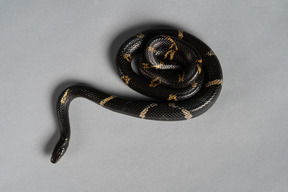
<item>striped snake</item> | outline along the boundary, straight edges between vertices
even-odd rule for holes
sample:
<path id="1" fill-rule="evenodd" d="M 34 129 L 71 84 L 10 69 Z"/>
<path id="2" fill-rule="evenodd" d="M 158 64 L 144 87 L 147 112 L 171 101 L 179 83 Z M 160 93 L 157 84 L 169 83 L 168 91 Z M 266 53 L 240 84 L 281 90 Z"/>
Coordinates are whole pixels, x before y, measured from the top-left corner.
<path id="1" fill-rule="evenodd" d="M 86 85 L 74 85 L 65 89 L 61 94 L 57 102 L 57 114 L 61 133 L 60 138 L 54 149 L 51 159 L 51 163 L 56 163 L 63 156 L 67 149 L 70 139 L 70 128 L 68 111 L 70 103 L 75 97 L 84 97 L 106 108 L 116 112 L 144 119 L 172 121 L 189 119 L 197 116 L 208 110 L 216 101 L 220 93 L 222 86 L 222 72 L 220 64 L 215 54 L 207 45 L 197 38 L 188 33 L 174 29 L 155 29 L 139 33 L 126 41 L 119 50 L 116 59 L 117 70 L 120 76 L 121 80 L 131 88 L 140 93 L 156 99 L 153 101 L 129 99 L 107 94 Z M 135 72 L 132 68 L 132 61 L 138 66 L 138 72 Z"/>

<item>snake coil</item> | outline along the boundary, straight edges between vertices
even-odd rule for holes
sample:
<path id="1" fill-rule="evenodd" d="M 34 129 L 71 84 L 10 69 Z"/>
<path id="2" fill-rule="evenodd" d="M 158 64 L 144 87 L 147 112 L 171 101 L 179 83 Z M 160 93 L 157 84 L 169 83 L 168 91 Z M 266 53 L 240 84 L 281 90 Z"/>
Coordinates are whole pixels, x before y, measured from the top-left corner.
<path id="1" fill-rule="evenodd" d="M 189 119 L 198 116 L 206 111 L 214 104 L 220 93 L 222 86 L 222 72 L 220 64 L 215 54 L 207 45 L 197 38 L 188 33 L 179 30 L 171 29 L 157 29 L 142 32 L 128 39 L 121 47 L 118 52 L 116 60 L 117 68 L 119 75 L 123 82 L 133 89 L 143 94 L 158 100 L 155 101 L 126 99 L 112 95 L 108 95 L 100 91 L 85 85 L 74 85 L 64 90 L 59 97 L 57 104 L 57 113 L 61 135 L 59 140 L 54 149 L 51 159 L 51 163 L 56 163 L 64 154 L 67 150 L 70 138 L 70 127 L 68 111 L 70 102 L 77 97 L 83 97 L 93 101 L 102 106 L 116 112 L 145 119 L 177 121 Z M 131 66 L 132 62 L 137 63 L 139 74 L 134 71 Z"/>

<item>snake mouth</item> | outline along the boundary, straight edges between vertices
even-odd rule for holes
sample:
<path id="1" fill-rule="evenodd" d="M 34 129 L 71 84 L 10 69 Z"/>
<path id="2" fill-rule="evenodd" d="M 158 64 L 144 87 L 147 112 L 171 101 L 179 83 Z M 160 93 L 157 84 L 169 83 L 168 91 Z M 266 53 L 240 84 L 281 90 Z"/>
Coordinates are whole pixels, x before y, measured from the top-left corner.
<path id="1" fill-rule="evenodd" d="M 64 139 L 60 138 L 53 151 L 52 154 L 50 161 L 53 163 L 57 163 L 59 161 L 66 151 L 69 143 L 68 144 L 68 139 Z"/>
<path id="2" fill-rule="evenodd" d="M 60 158 L 56 158 L 53 154 L 51 157 L 51 162 L 55 164 L 56 163 L 58 162 Z"/>

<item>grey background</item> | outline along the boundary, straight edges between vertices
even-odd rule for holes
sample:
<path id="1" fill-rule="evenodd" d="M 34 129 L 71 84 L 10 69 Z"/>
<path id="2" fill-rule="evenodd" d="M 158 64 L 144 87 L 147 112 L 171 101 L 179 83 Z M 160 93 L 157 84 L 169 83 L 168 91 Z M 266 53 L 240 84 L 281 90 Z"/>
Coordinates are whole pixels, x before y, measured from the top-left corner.
<path id="1" fill-rule="evenodd" d="M 249 191 L 274 192 L 287 191 L 288 185 L 288 90 L 287 86 L 288 4 L 287 0 L 252 1 L 205 0 L 179 1 L 173 0 L 157 1 L 153 0 L 135 1 L 124 0 L 120 1 L 89 0 L 85 1 L 8 1 L 0 0 L 0 105 L 0 191 L 10 192 L 15 191 L 112 191 L 203 192 L 245 192 Z M 142 30 L 159 26 L 174 26 L 191 33 L 203 40 L 213 49 L 222 64 L 224 75 L 224 85 L 218 101 L 206 114 L 192 120 L 180 122 L 162 122 L 142 120 L 111 112 L 85 99 L 78 99 L 73 102 L 70 109 L 72 136 L 68 151 L 58 164 L 50 164 L 50 154 L 59 136 L 55 111 L 56 98 L 62 89 L 76 82 L 87 83 L 109 93 L 131 97 L 146 98 L 127 87 L 119 78 L 114 67 L 114 59 L 118 48 L 127 38 Z"/>

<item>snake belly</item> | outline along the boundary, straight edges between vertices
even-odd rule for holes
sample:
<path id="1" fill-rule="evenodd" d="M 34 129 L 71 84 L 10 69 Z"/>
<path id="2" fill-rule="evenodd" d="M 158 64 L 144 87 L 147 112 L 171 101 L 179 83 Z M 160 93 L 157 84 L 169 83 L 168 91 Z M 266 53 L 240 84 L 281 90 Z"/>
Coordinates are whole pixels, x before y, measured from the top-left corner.
<path id="1" fill-rule="evenodd" d="M 116 112 L 144 119 L 171 121 L 186 120 L 201 115 L 213 105 L 219 96 L 222 86 L 223 80 L 221 66 L 215 54 L 207 45 L 197 38 L 190 34 L 176 29 L 154 29 L 141 32 L 130 38 L 120 47 L 116 59 L 117 70 L 121 80 L 131 88 L 140 93 L 150 97 L 155 98 L 155 100 L 139 100 L 123 98 L 107 94 L 89 86 L 80 84 L 69 87 L 62 92 L 57 102 L 57 113 L 61 134 L 60 138 L 52 154 L 51 162 L 56 163 L 64 154 L 67 149 L 70 140 L 69 105 L 74 98 L 83 97 L 88 99 L 106 108 Z M 138 66 L 138 72 L 135 72 L 132 68 L 132 61 Z"/>

